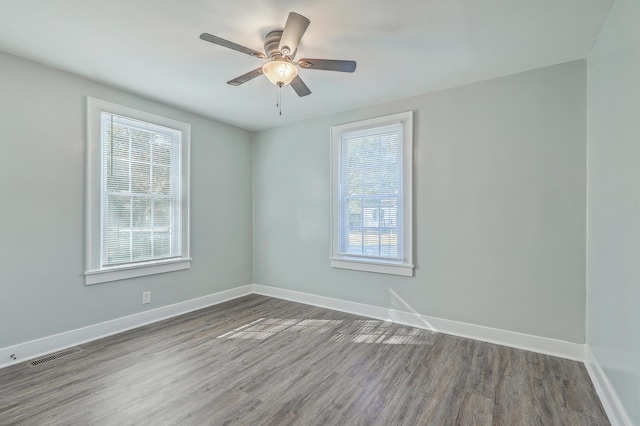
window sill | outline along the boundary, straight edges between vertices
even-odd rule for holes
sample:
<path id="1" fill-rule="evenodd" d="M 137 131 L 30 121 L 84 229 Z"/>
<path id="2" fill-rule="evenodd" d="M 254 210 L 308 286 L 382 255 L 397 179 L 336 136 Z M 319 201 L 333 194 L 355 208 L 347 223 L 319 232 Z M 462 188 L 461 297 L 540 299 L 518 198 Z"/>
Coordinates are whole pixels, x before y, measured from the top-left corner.
<path id="1" fill-rule="evenodd" d="M 413 277 L 413 271 L 414 265 L 402 263 L 373 261 L 363 259 L 331 258 L 331 267 L 336 268 L 346 269 L 370 272 Z"/>
<path id="2" fill-rule="evenodd" d="M 85 272 L 85 284 L 90 285 L 113 281 L 121 280 L 138 277 L 163 273 L 186 269 L 190 268 L 191 258 L 182 258 L 168 261 L 116 267 L 112 267 L 107 269 L 93 270 Z"/>

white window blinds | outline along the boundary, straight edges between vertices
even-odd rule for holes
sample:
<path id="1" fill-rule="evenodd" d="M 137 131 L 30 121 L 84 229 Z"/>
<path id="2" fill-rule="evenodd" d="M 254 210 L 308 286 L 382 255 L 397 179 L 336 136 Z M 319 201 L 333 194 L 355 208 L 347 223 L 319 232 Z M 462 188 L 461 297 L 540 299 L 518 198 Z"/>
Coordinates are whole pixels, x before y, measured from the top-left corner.
<path id="1" fill-rule="evenodd" d="M 101 267 L 145 262 L 182 256 L 182 224 L 181 143 L 182 135 L 181 131 L 109 113 L 103 111 L 100 116 L 101 124 L 101 257 Z"/>
<path id="2" fill-rule="evenodd" d="M 339 183 L 339 203 L 340 207 L 339 226 L 339 254 L 344 257 L 362 257 L 392 260 L 403 260 L 403 232 L 402 228 L 403 188 L 402 146 L 403 126 L 399 123 L 361 130 L 341 132 Z"/>

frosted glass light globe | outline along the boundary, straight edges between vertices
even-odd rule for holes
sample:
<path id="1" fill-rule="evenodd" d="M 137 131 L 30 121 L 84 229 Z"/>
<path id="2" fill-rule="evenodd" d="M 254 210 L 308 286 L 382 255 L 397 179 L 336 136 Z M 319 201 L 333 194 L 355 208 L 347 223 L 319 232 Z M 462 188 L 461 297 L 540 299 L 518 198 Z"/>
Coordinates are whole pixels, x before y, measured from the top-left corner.
<path id="1" fill-rule="evenodd" d="M 278 84 L 285 85 L 289 84 L 298 74 L 298 68 L 293 64 L 283 60 L 275 60 L 266 63 L 262 68 L 262 71 L 272 83 L 278 85 Z"/>

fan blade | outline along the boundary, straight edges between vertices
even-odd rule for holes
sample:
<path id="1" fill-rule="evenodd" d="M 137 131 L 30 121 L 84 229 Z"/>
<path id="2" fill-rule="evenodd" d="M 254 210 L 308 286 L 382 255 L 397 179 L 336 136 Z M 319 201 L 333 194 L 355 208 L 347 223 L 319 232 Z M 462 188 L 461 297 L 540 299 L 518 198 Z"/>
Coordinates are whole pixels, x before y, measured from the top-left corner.
<path id="1" fill-rule="evenodd" d="M 234 50 L 247 54 L 254 57 L 265 59 L 266 55 L 265 54 L 243 46 L 237 44 L 213 35 L 206 33 L 200 34 L 200 39 Z"/>
<path id="2" fill-rule="evenodd" d="M 353 73 L 356 68 L 356 62 L 354 61 L 339 60 L 321 59 L 313 59 L 306 58 L 298 60 L 298 65 L 302 68 L 307 69 L 326 70 L 333 71 L 346 72 Z"/>
<path id="3" fill-rule="evenodd" d="M 293 57 L 300 41 L 310 23 L 309 19 L 292 11 L 289 15 L 282 34 L 279 45 L 279 49 L 282 54 L 291 57 Z"/>
<path id="4" fill-rule="evenodd" d="M 235 86 L 237 86 L 255 78 L 262 74 L 262 68 L 260 67 L 227 82 L 227 84 Z"/>
<path id="5" fill-rule="evenodd" d="M 303 97 L 308 95 L 312 93 L 311 92 L 310 90 L 299 76 L 296 76 L 291 82 L 290 84 L 293 89 L 299 97 Z"/>

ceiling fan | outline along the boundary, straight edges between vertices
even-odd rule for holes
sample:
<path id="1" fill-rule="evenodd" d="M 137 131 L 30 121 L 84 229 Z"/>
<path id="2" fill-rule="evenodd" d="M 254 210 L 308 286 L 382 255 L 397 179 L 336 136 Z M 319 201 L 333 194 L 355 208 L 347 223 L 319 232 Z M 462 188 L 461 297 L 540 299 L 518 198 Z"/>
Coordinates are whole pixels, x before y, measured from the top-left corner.
<path id="1" fill-rule="evenodd" d="M 265 59 L 269 61 L 262 66 L 227 82 L 231 85 L 237 86 L 264 74 L 269 80 L 280 88 L 289 83 L 298 96 L 303 97 L 312 93 L 297 73 L 299 69 L 310 69 L 336 71 L 353 73 L 356 68 L 356 61 L 324 59 L 316 59 L 304 58 L 294 62 L 294 60 L 298 45 L 310 22 L 308 18 L 291 11 L 288 17 L 284 29 L 271 31 L 264 36 L 264 53 L 237 44 L 207 33 L 200 34 L 200 39 L 261 59 Z"/>

